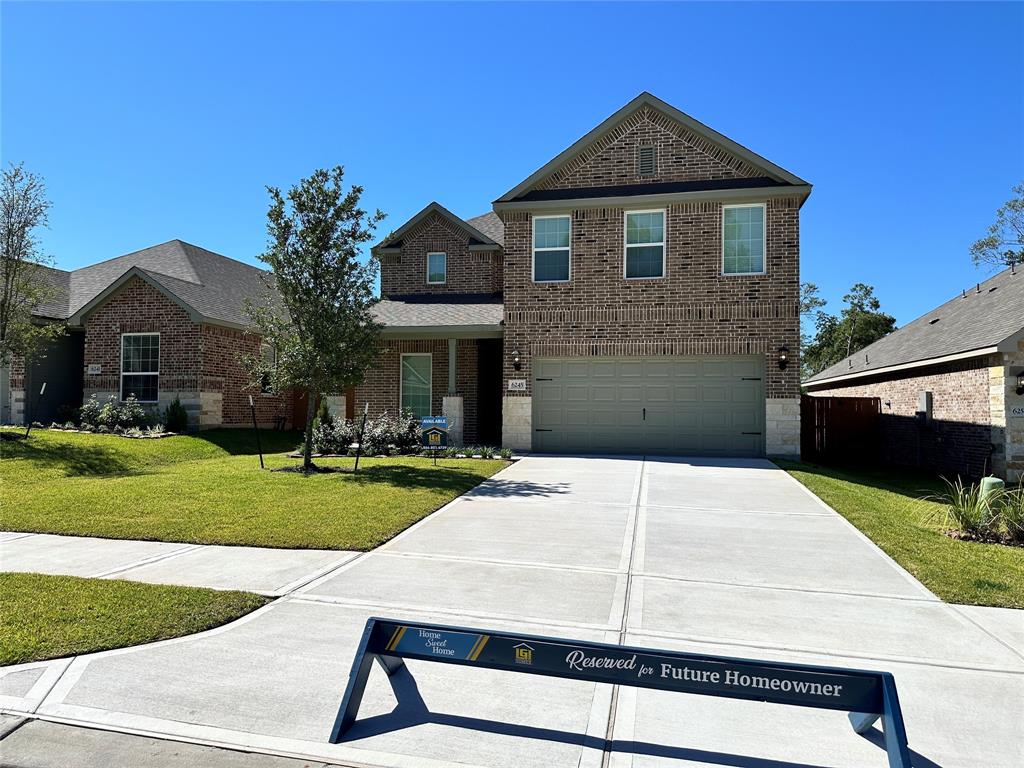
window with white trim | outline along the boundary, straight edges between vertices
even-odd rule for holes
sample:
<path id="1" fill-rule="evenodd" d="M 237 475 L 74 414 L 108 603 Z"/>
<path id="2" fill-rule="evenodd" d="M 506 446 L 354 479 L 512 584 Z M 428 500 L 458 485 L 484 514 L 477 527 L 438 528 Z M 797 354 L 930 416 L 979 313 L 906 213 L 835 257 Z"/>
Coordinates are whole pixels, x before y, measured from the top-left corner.
<path id="1" fill-rule="evenodd" d="M 427 253 L 427 284 L 442 284 L 446 282 L 446 253 L 441 252 Z"/>
<path id="2" fill-rule="evenodd" d="M 762 203 L 752 205 L 728 205 L 723 207 L 723 275 L 761 274 L 765 273 L 765 207 Z"/>
<path id="3" fill-rule="evenodd" d="M 629 279 L 665 277 L 665 210 L 653 211 L 626 211 L 625 216 L 625 277 Z"/>
<path id="4" fill-rule="evenodd" d="M 159 383 L 159 359 L 160 337 L 159 333 L 126 333 L 121 336 L 122 345 L 121 356 L 121 401 L 132 395 L 141 402 L 154 402 L 158 401 Z"/>
<path id="5" fill-rule="evenodd" d="M 570 278 L 570 261 L 571 257 L 570 246 L 570 216 L 555 216 L 533 217 L 533 281 L 538 282 L 567 282 Z"/>
<path id="6" fill-rule="evenodd" d="M 400 411 L 411 411 L 416 418 L 431 416 L 432 357 L 430 353 L 401 354 L 400 367 Z"/>

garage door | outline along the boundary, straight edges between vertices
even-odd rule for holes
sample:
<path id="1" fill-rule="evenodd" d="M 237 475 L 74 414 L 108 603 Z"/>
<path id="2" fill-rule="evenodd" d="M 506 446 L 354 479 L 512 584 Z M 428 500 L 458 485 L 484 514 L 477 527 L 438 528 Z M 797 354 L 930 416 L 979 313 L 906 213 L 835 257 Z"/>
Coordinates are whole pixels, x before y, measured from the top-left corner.
<path id="1" fill-rule="evenodd" d="M 552 452 L 667 454 L 714 456 L 758 456 L 764 453 L 764 414 L 763 359 L 759 357 L 658 357 L 654 358 L 541 358 L 534 361 L 533 402 L 533 450 Z"/>

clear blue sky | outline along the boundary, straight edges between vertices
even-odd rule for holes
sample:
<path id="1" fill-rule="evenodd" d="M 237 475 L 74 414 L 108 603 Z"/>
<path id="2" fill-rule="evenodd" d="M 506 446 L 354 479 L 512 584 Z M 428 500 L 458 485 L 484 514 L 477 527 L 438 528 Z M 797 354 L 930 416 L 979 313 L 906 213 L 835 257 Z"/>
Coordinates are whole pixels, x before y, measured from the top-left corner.
<path id="1" fill-rule="evenodd" d="M 365 186 L 365 203 L 388 212 L 387 232 L 434 198 L 463 217 L 486 212 L 492 201 L 645 89 L 816 185 L 802 213 L 802 278 L 819 284 L 834 310 L 852 282 L 868 282 L 901 325 L 984 276 L 970 264 L 968 250 L 1024 175 L 1024 5 L 1018 3 L 544 4 L 148 3 L 7 3 L 2 4 L 2 160 L 22 162 L 45 177 L 54 206 L 44 244 L 62 268 L 73 268 L 177 237 L 253 263 L 265 244 L 266 184 L 287 185 L 319 166 L 345 165 L 349 180 Z"/>

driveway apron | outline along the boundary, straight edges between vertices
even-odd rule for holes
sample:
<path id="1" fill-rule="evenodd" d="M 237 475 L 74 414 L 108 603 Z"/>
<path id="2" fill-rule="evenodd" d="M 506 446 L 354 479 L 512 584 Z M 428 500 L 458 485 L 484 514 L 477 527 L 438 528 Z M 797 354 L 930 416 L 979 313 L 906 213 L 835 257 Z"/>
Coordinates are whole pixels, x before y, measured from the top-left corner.
<path id="1" fill-rule="evenodd" d="M 371 615 L 761 659 L 890 670 L 896 677 L 916 766 L 1016 766 L 1023 754 L 1024 662 L 1016 613 L 973 611 L 944 604 L 823 503 L 768 461 L 533 456 L 523 459 L 372 553 L 355 557 L 232 625 L 185 638 L 68 660 L 0 669 L 0 706 L 10 711 L 105 727 L 341 763 L 395 766 L 617 766 L 692 765 L 782 767 L 887 765 L 877 733 L 866 738 L 853 734 L 843 713 L 620 687 L 412 661 L 410 675 L 395 686 L 375 667 L 351 738 L 338 746 L 326 743 L 363 625 Z"/>

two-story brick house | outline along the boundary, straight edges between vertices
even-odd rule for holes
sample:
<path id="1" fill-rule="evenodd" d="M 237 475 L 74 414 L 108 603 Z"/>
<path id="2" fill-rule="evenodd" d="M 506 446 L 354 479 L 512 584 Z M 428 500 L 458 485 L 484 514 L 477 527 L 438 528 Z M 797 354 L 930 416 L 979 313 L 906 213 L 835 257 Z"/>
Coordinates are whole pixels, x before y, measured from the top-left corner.
<path id="1" fill-rule="evenodd" d="M 503 445 L 532 450 L 727 455 L 793 455 L 799 452 L 799 212 L 811 185 L 645 92 L 493 203 L 494 212 L 464 221 L 434 202 L 373 249 L 381 264 L 382 299 L 377 315 L 387 325 L 380 362 L 355 394 L 356 404 L 370 403 L 371 412 L 409 408 L 420 414 L 446 413 L 465 442 L 495 442 L 498 424 Z"/>

